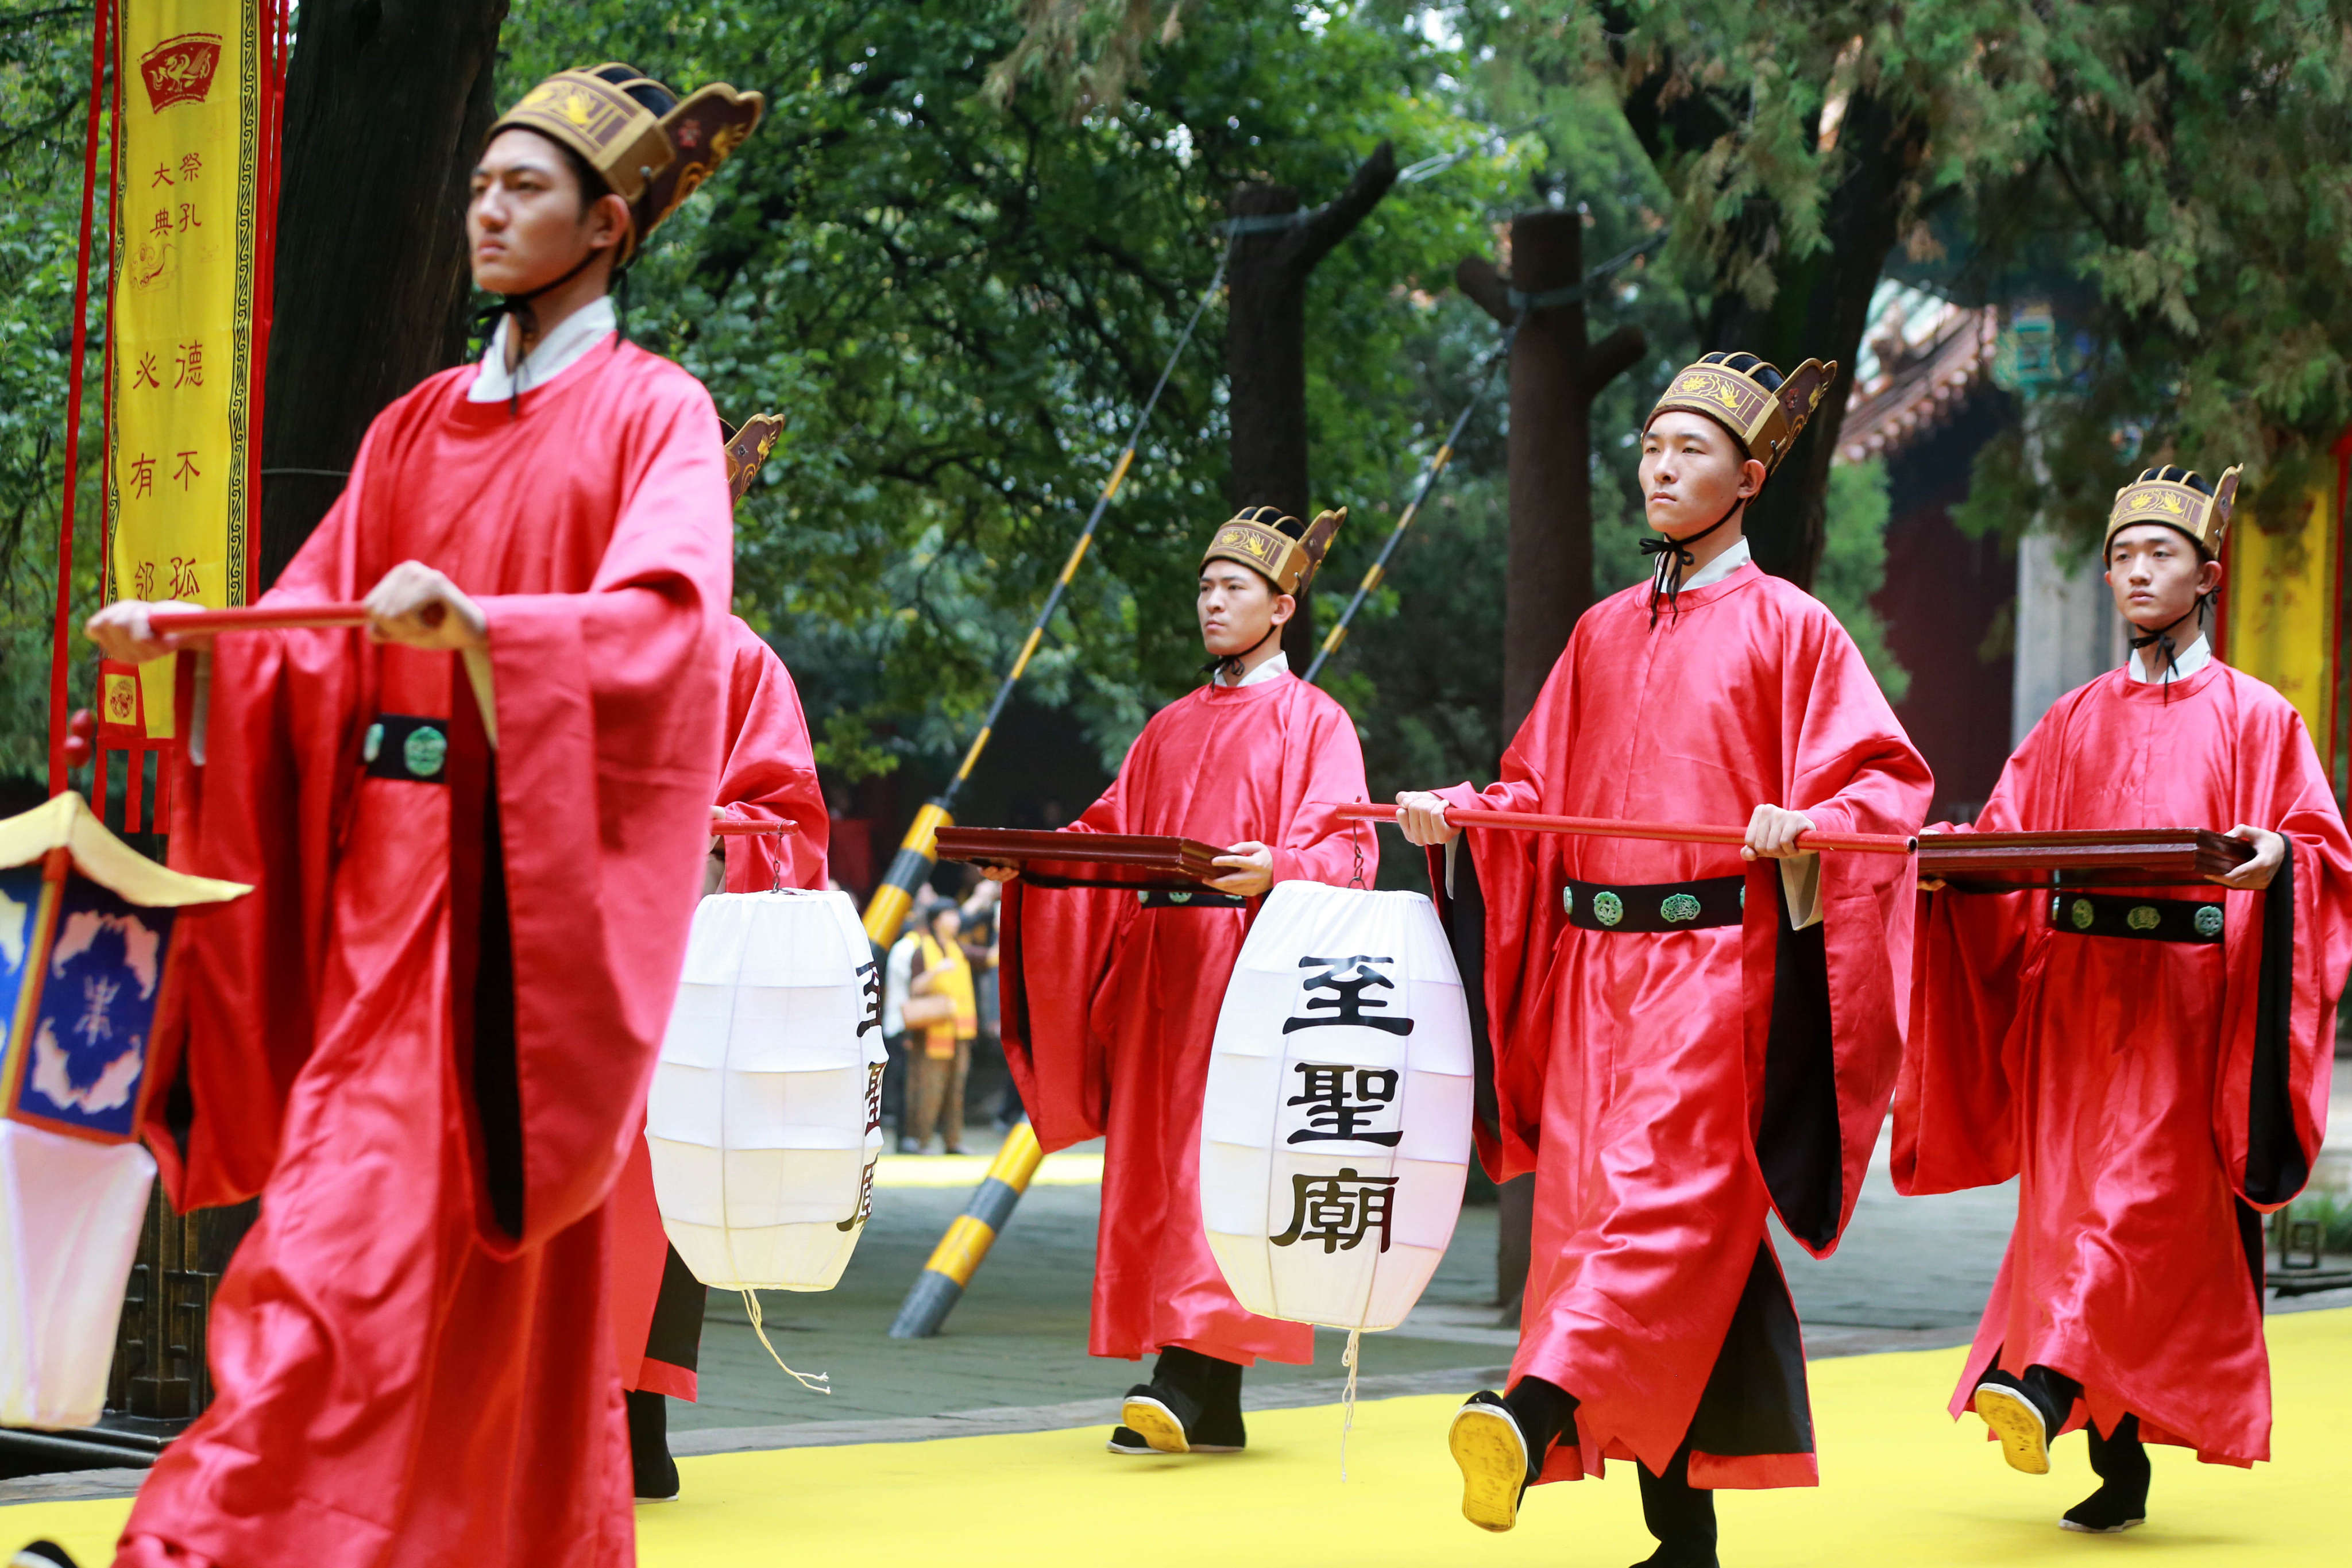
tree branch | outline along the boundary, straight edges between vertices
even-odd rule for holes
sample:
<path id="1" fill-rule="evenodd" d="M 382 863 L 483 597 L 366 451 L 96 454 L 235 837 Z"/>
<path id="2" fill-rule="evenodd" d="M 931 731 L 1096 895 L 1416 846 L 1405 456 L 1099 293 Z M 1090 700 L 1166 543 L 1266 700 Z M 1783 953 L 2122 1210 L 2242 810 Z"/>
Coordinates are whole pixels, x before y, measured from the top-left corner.
<path id="1" fill-rule="evenodd" d="M 1508 302 L 1508 285 L 1492 262 L 1482 257 L 1469 257 L 1459 262 L 1454 270 L 1454 282 L 1461 291 L 1501 325 L 1508 326 L 1516 315 Z"/>
<path id="2" fill-rule="evenodd" d="M 1343 192 L 1284 237 L 1277 247 L 1276 264 L 1300 277 L 1307 273 L 1362 221 L 1394 184 L 1398 173 L 1391 143 L 1384 140 L 1357 169 Z"/>

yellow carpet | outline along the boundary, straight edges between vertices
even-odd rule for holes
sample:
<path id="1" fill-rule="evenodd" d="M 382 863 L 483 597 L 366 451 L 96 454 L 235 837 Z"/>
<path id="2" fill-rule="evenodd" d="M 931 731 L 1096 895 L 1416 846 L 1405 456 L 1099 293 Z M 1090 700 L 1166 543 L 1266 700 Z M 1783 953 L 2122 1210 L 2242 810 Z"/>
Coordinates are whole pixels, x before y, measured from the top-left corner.
<path id="1" fill-rule="evenodd" d="M 1338 1568 L 1493 1563 L 1619 1568 L 1647 1554 L 1632 1475 L 1540 1489 L 1509 1536 L 1486 1536 L 1458 1519 L 1459 1485 L 1443 1442 L 1453 1397 L 1412 1397 L 1361 1405 L 1341 1484 L 1335 1406 L 1253 1415 L 1251 1452 L 1230 1458 L 1129 1460 L 1103 1453 L 1099 1430 L 713 1457 L 683 1461 L 685 1500 L 639 1509 L 641 1561 L 650 1568 L 772 1568 L 778 1562 L 1006 1568 L 1168 1558 L 1224 1565 Z M 1726 1562 L 1738 1568 L 1978 1567 L 2121 1561 L 2271 1567 L 2343 1561 L 2343 1499 L 2352 1495 L 2352 1310 L 2272 1320 L 2278 1462 L 2249 1471 L 2199 1465 L 2178 1449 L 2157 1449 L 2151 1524 L 2117 1538 L 2062 1533 L 2056 1517 L 2092 1488 L 2079 1436 L 2060 1445 L 2054 1474 L 2036 1479 L 2009 1471 L 1973 1419 L 1954 1426 L 1941 1413 L 1960 1352 L 1922 1352 L 1829 1360 L 1811 1369 L 1825 1482 L 1818 1490 L 1720 1494 Z M 0 1510 L 0 1544 L 54 1533 L 88 1564 L 103 1563 L 128 1502 L 85 1502 Z"/>

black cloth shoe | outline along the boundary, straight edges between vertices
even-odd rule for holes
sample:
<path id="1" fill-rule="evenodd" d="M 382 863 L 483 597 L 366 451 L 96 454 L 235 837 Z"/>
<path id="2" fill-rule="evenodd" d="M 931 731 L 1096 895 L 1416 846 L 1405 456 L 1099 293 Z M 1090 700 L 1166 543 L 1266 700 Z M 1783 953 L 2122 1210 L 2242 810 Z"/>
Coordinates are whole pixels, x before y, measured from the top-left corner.
<path id="1" fill-rule="evenodd" d="M 665 1396 L 648 1390 L 632 1390 L 625 1394 L 630 1443 L 634 1496 L 640 1501 L 673 1500 L 680 1494 L 680 1473 L 667 1446 Z"/>
<path id="2" fill-rule="evenodd" d="M 1150 1383 L 1131 1387 L 1123 1402 L 1121 1421 L 1154 1452 L 1173 1454 L 1239 1452 L 1246 1446 L 1245 1427 L 1240 1400 L 1243 1366 L 1172 1345 L 1162 1349 Z"/>
<path id="3" fill-rule="evenodd" d="M 1525 1490 L 1540 1465 L 1540 1450 L 1534 1451 L 1509 1405 L 1491 1390 L 1475 1392 L 1456 1412 L 1448 1431 L 1448 1448 L 1464 1479 L 1462 1514 L 1471 1523 L 1492 1532 L 1512 1530 Z"/>
<path id="4" fill-rule="evenodd" d="M 10 1568 L 78 1568 L 75 1560 L 61 1547 L 47 1540 L 40 1540 L 29 1543 L 17 1551 L 11 1560 Z"/>
<path id="5" fill-rule="evenodd" d="M 2045 1380 L 2033 1379 L 2031 1373 L 2042 1369 L 2029 1369 L 2029 1377 L 2023 1380 L 1996 1367 L 1982 1374 L 1972 1399 L 1975 1411 L 1999 1438 L 2005 1460 L 2013 1468 L 2027 1474 L 2047 1474 L 2050 1468 L 2049 1446 L 2065 1418 L 2066 1409 L 2055 1409 Z"/>
<path id="6" fill-rule="evenodd" d="M 1689 1449 L 1687 1442 L 1660 1476 L 1637 1464 L 1645 1526 L 1661 1545 L 1636 1568 L 1718 1568 L 1717 1531 L 1712 1491 L 1692 1487 L 1688 1480 Z"/>
<path id="7" fill-rule="evenodd" d="M 1107 1450 L 1112 1453 L 1125 1455 L 1147 1455 L 1156 1452 L 1140 1434 L 1124 1425 L 1114 1429 L 1107 1442 Z"/>
<path id="8" fill-rule="evenodd" d="M 2102 1479 L 2101 1488 L 2062 1517 L 2062 1528 L 2077 1532 L 2115 1533 L 2145 1523 L 2152 1466 L 2139 1436 L 2137 1415 L 2126 1415 L 2111 1436 L 2102 1436 L 2095 1425 L 2087 1430 L 2093 1469 Z"/>

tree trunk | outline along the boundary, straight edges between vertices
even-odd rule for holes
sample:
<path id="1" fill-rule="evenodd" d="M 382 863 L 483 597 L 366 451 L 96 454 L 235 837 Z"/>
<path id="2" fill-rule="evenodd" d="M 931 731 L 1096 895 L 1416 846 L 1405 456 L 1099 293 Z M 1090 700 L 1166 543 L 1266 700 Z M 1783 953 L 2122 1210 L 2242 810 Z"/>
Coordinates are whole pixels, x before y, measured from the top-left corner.
<path id="1" fill-rule="evenodd" d="M 1235 237 L 1229 270 L 1227 357 L 1230 389 L 1231 500 L 1236 509 L 1271 504 L 1303 521 L 1311 521 L 1306 394 L 1305 303 L 1307 279 L 1319 261 L 1356 227 L 1395 182 L 1393 150 L 1384 142 L 1356 171 L 1345 191 L 1332 202 L 1289 223 Z M 1232 218 L 1277 218 L 1299 213 L 1300 195 L 1288 186 L 1250 183 L 1235 188 L 1227 206 Z M 1316 642 L 1307 595 L 1300 594 L 1298 609 L 1281 639 L 1294 670 L 1305 670 Z"/>
<path id="2" fill-rule="evenodd" d="M 1874 289 L 1898 234 L 1904 184 L 1926 150 L 1926 126 L 1919 119 L 1897 117 L 1873 95 L 1858 91 L 1851 98 L 1840 127 L 1840 150 L 1850 156 L 1822 216 L 1824 246 L 1801 260 L 1776 267 L 1778 289 L 1770 305 L 1756 310 L 1728 289 L 1717 296 L 1705 337 L 1710 350 L 1748 352 L 1767 359 L 1785 374 L 1808 357 L 1838 362 L 1839 375 L 1793 449 L 1746 513 L 1745 531 L 1760 568 L 1810 588 L 1824 546 L 1826 489 Z"/>
<path id="3" fill-rule="evenodd" d="M 305 0 L 288 82 L 275 300 L 264 412 L 259 584 L 272 582 L 338 496 L 369 421 L 391 401 L 465 353 L 467 273 L 462 221 L 473 156 L 493 117 L 495 48 L 508 0 Z"/>
<path id="4" fill-rule="evenodd" d="M 1508 444 L 1508 544 L 1503 657 L 1503 734 L 1516 733 L 1591 596 L 1592 568 L 1590 414 L 1599 392 L 1639 358 L 1645 343 L 1639 328 L 1622 326 L 1598 344 L 1589 343 L 1582 287 L 1581 218 L 1576 212 L 1542 209 L 1516 216 L 1511 228 L 1512 276 L 1507 280 L 1484 258 L 1466 258 L 1456 269 L 1457 286 L 1506 326 L 1517 317 L 1522 298 L 1554 296 L 1558 301 L 1529 309 L 1511 351 Z"/>

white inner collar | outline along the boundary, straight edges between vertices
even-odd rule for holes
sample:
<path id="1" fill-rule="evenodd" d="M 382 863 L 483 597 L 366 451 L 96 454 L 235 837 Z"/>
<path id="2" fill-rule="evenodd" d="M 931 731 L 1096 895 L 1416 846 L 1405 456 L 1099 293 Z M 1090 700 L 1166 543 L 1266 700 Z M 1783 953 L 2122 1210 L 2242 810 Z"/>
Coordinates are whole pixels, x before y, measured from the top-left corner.
<path id="1" fill-rule="evenodd" d="M 2178 649 L 2168 668 L 2164 668 L 2161 648 L 2156 645 L 2134 650 L 2126 657 L 2126 669 L 2129 679 L 2136 684 L 2147 684 L 2161 680 L 2178 680 L 2192 676 L 2210 662 L 2211 655 L 2208 640 L 2201 633 L 2188 647 Z M 2158 670 L 2153 677 L 2143 668 L 2143 659 Z"/>
<path id="2" fill-rule="evenodd" d="M 1753 558 L 1749 542 L 1743 535 L 1719 555 L 1685 577 L 1680 585 L 1682 592 L 1701 588 L 1721 581 L 1743 565 L 1750 563 Z"/>
<path id="3" fill-rule="evenodd" d="M 1213 684 L 1223 687 L 1241 688 L 1260 684 L 1289 673 L 1289 667 L 1286 652 L 1278 648 L 1273 656 L 1236 680 L 1227 680 L 1222 667 L 1213 676 Z"/>
<path id="4" fill-rule="evenodd" d="M 617 328 L 617 319 L 609 297 L 600 297 L 565 319 L 540 341 L 510 375 L 506 367 L 508 335 L 514 326 L 511 314 L 500 318 L 467 395 L 469 403 L 504 402 L 520 391 L 541 386 L 572 366 Z"/>

